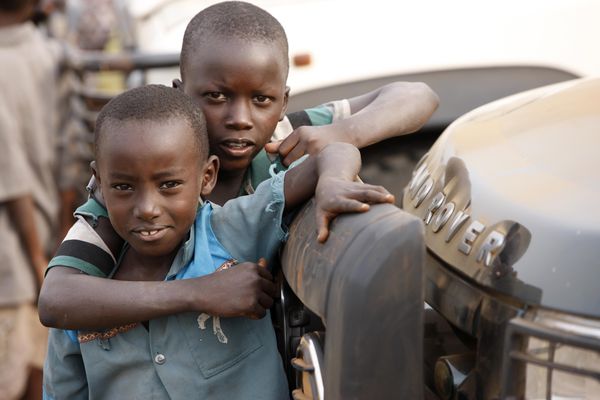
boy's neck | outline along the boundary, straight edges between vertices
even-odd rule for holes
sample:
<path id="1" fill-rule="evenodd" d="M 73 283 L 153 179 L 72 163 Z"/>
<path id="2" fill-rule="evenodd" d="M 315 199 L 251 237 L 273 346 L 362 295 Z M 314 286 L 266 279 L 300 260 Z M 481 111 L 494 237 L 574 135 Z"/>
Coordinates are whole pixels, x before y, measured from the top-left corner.
<path id="1" fill-rule="evenodd" d="M 113 278 L 118 280 L 139 281 L 160 281 L 164 280 L 168 273 L 179 249 L 179 245 L 172 253 L 162 256 L 147 256 L 140 254 L 131 247 L 128 248 L 121 261 L 118 269 Z"/>
<path id="2" fill-rule="evenodd" d="M 218 176 L 217 183 L 211 194 L 206 198 L 216 204 L 222 205 L 229 200 L 238 197 L 241 188 L 246 174 L 247 170 L 226 171 L 220 170 Z"/>

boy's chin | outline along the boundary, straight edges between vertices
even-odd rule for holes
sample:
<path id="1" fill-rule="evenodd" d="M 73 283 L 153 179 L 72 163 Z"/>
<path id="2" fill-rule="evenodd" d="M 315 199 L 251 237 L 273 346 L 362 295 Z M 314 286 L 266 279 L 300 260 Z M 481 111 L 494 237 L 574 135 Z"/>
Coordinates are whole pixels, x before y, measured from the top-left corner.
<path id="1" fill-rule="evenodd" d="M 224 176 L 244 174 L 250 166 L 253 158 L 243 159 L 234 159 L 220 158 L 219 175 Z"/>
<path id="2" fill-rule="evenodd" d="M 141 256 L 146 257 L 162 257 L 167 256 L 173 253 L 179 246 L 164 246 L 156 245 L 145 243 L 135 243 L 137 244 L 130 243 L 130 245 L 134 250 L 137 253 Z"/>
<path id="3" fill-rule="evenodd" d="M 153 258 L 169 256 L 178 250 L 181 244 L 181 241 L 176 242 L 171 240 L 163 240 L 149 241 L 139 240 L 139 238 L 131 238 L 128 242 L 131 248 L 138 254 L 143 257 L 153 257 Z"/>

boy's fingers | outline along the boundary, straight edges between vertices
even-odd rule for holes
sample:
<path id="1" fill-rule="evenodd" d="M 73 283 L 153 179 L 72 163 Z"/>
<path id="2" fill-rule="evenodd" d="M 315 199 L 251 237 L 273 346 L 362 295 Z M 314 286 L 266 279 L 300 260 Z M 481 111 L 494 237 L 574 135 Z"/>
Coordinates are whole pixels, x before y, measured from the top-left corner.
<path id="1" fill-rule="evenodd" d="M 283 163 L 286 167 L 306 154 L 306 153 L 305 149 L 298 145 L 283 159 Z"/>
<path id="2" fill-rule="evenodd" d="M 281 157 L 287 158 L 288 154 L 291 150 L 295 148 L 299 140 L 299 136 L 296 131 L 294 131 L 286 138 L 282 141 L 281 142 L 279 146 L 279 153 Z"/>
<path id="3" fill-rule="evenodd" d="M 261 319 L 266 315 L 266 309 L 265 309 L 259 304 L 257 304 L 249 313 L 249 318 L 254 319 L 256 320 Z"/>
<path id="4" fill-rule="evenodd" d="M 332 217 L 325 214 L 317 215 L 317 229 L 318 227 L 317 236 L 317 241 L 320 243 L 324 243 L 328 239 L 329 233 L 329 225 L 331 221 Z"/>
<path id="5" fill-rule="evenodd" d="M 390 194 L 390 192 L 384 187 L 379 185 L 375 185 L 359 182 L 353 182 L 353 188 L 360 191 L 369 191 L 378 192 L 384 194 Z"/>
<path id="6" fill-rule="evenodd" d="M 319 243 L 325 243 L 327 240 L 329 235 L 329 231 L 328 227 L 321 227 L 318 232 L 317 239 Z"/>
<path id="7" fill-rule="evenodd" d="M 260 277 L 267 280 L 268 281 L 273 281 L 273 277 L 270 271 L 265 266 L 263 266 L 259 264 L 256 264 L 260 267 L 256 269 Z"/>
<path id="8" fill-rule="evenodd" d="M 357 200 L 345 198 L 337 201 L 328 208 L 328 212 L 317 212 L 317 240 L 321 243 L 325 242 L 329 235 L 329 227 L 330 223 L 337 215 L 341 213 L 364 212 L 369 211 L 370 205 Z"/>
<path id="9" fill-rule="evenodd" d="M 356 194 L 358 195 L 354 198 L 359 201 L 373 204 L 374 203 L 394 203 L 395 197 L 391 194 L 386 191 L 384 192 L 374 190 L 370 189 L 371 190 L 364 190 Z"/>
<path id="10" fill-rule="evenodd" d="M 277 297 L 278 295 L 278 287 L 276 283 L 271 280 L 266 279 L 262 279 L 260 283 L 259 287 L 261 291 L 272 297 Z"/>
<path id="11" fill-rule="evenodd" d="M 360 212 L 364 212 L 369 210 L 369 204 L 358 199 L 350 198 L 345 198 L 339 200 L 332 204 L 329 210 L 330 212 L 339 214 L 340 213 Z"/>
<path id="12" fill-rule="evenodd" d="M 263 293 L 259 296 L 258 301 L 261 307 L 262 307 L 265 309 L 269 309 L 272 307 L 273 303 L 274 302 L 273 297 L 267 295 Z"/>
<path id="13" fill-rule="evenodd" d="M 384 187 L 380 185 L 374 185 L 362 183 L 364 185 L 369 189 L 375 191 L 382 193 L 389 194 L 391 193 Z"/>
<path id="14" fill-rule="evenodd" d="M 343 197 L 358 200 L 364 202 L 371 203 L 394 202 L 396 198 L 386 190 L 383 186 L 371 185 L 359 183 L 355 183 L 347 188 L 341 195 Z"/>
<path id="15" fill-rule="evenodd" d="M 280 141 L 276 141 L 268 143 L 265 146 L 265 151 L 269 153 L 278 153 L 280 145 L 281 145 L 282 141 L 283 140 L 278 140 Z"/>

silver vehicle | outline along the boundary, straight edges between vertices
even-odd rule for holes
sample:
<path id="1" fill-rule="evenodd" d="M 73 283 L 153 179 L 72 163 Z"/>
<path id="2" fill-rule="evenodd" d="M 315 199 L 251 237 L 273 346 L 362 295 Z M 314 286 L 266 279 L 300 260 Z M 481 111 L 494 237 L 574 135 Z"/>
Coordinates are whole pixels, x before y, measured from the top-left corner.
<path id="1" fill-rule="evenodd" d="M 600 233 L 600 190 L 598 146 L 600 142 L 600 77 L 566 81 L 501 99 L 465 114 L 450 125 L 417 164 L 402 196 L 403 212 L 390 206 L 377 206 L 368 214 L 341 218 L 334 227 L 331 243 L 321 247 L 308 237 L 314 226 L 309 205 L 297 219 L 283 257 L 283 270 L 295 294 L 324 321 L 324 332 L 304 335 L 297 353 L 302 362 L 293 362 L 299 371 L 297 398 L 369 399 L 374 398 L 480 399 L 600 399 Z M 424 310 L 418 304 L 424 298 Z"/>
<path id="2" fill-rule="evenodd" d="M 425 299 L 432 308 L 427 310 L 426 322 L 437 327 L 426 332 L 437 332 L 425 336 L 425 357 L 427 380 L 443 398 L 600 398 L 600 247 L 600 214 L 596 205 L 600 202 L 600 161 L 595 150 L 600 143 L 600 79 L 585 79 L 549 86 L 500 100 L 465 115 L 451 125 L 419 163 L 404 194 L 403 208 L 424 221 L 427 252 L 425 267 Z M 439 316 L 452 328 L 437 328 Z"/>

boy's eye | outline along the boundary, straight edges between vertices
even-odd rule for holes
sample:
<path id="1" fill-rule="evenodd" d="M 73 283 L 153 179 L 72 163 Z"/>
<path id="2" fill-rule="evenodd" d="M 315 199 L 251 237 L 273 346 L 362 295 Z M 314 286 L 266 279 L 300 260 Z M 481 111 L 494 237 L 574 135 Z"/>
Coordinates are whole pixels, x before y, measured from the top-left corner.
<path id="1" fill-rule="evenodd" d="M 120 191 L 124 191 L 131 190 L 133 189 L 131 185 L 127 184 L 113 184 L 111 187 L 116 190 Z"/>
<path id="2" fill-rule="evenodd" d="M 204 94 L 204 97 L 210 100 L 215 101 L 225 101 L 226 99 L 226 95 L 221 92 L 208 92 Z"/>
<path id="3" fill-rule="evenodd" d="M 166 181 L 168 182 L 163 182 L 160 186 L 161 189 L 170 189 L 178 187 L 181 183 L 182 182 L 176 181 Z"/>
<path id="4" fill-rule="evenodd" d="M 273 100 L 269 97 L 264 95 L 256 95 L 255 97 L 254 95 L 254 100 L 256 103 L 265 104 L 266 104 L 272 101 Z"/>

